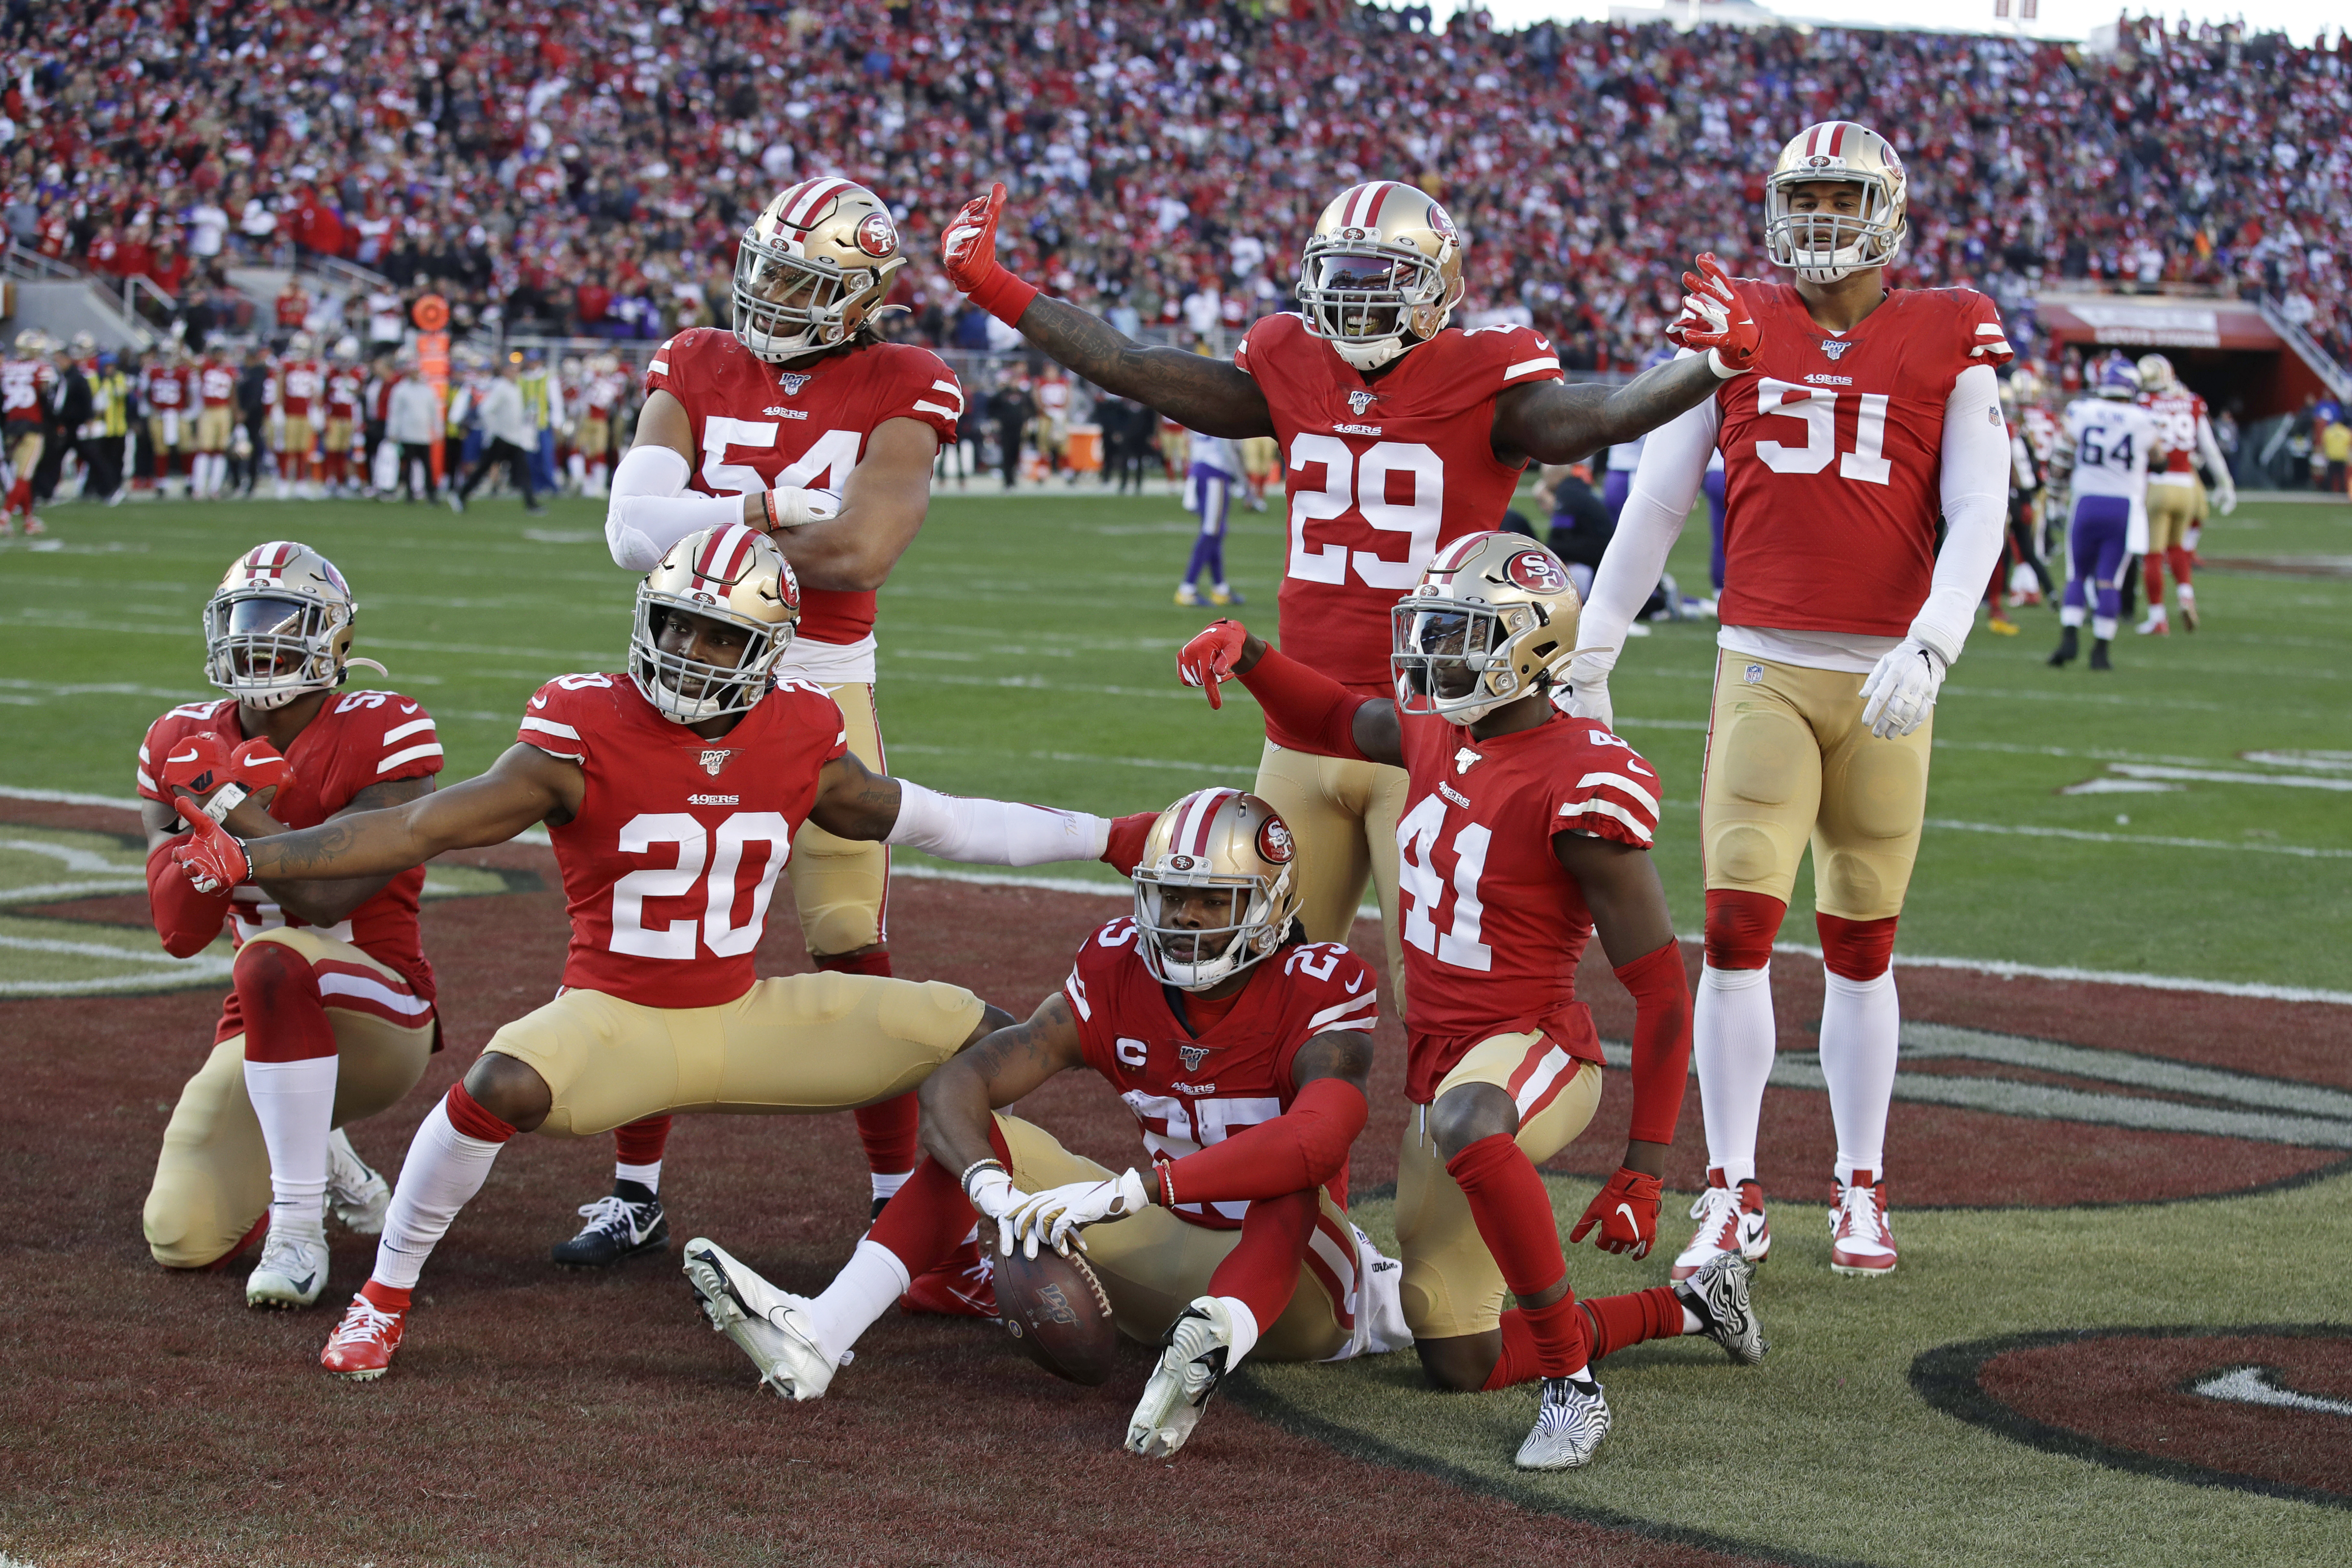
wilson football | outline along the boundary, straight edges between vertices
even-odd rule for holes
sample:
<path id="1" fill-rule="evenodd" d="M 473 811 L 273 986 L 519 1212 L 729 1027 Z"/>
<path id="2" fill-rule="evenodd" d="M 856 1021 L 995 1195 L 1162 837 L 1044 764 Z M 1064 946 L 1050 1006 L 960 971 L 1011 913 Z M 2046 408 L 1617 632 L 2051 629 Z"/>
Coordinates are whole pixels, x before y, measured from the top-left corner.
<path id="1" fill-rule="evenodd" d="M 994 1258 L 994 1285 L 1001 1321 L 1032 1360 L 1057 1376 L 1086 1386 L 1101 1384 L 1112 1372 L 1118 1336 L 1110 1303 L 1097 1276 L 1080 1255 L 1067 1257 L 1045 1249 L 1034 1260 L 1017 1250 Z"/>

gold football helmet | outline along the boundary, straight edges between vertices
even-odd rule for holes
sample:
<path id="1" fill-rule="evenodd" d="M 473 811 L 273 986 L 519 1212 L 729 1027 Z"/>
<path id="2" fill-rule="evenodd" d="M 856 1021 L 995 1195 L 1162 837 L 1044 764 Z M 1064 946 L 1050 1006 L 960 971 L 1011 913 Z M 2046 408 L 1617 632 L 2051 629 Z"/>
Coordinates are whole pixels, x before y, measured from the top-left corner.
<path id="1" fill-rule="evenodd" d="M 1400 712 L 1438 715 L 1457 725 L 1468 726 L 1499 707 L 1543 689 L 1573 655 L 1580 601 L 1564 566 L 1548 549 L 1523 535 L 1496 531 L 1465 536 L 1445 548 L 1430 564 L 1414 588 L 1392 607 L 1392 668 Z"/>
<path id="2" fill-rule="evenodd" d="M 1462 268 L 1465 241 L 1441 204 L 1413 185 L 1379 179 L 1348 188 L 1325 208 L 1302 252 L 1297 294 L 1308 331 L 1326 340 L 1358 371 L 1376 369 L 1444 330 L 1465 292 Z"/>
<path id="3" fill-rule="evenodd" d="M 836 346 L 848 339 L 887 299 L 892 276 L 907 263 L 890 210 L 873 192 L 846 179 L 822 177 L 801 182 L 774 197 L 742 234 L 733 286 L 734 334 L 756 357 L 777 364 Z"/>
<path id="4" fill-rule="evenodd" d="M 2168 359 L 2160 353 L 2151 353 L 2139 358 L 2137 365 L 2141 380 L 2143 393 L 2159 395 L 2172 390 L 2178 385 L 2177 373 Z"/>
<path id="5" fill-rule="evenodd" d="M 1160 982 L 1191 991 L 1207 990 L 1278 950 L 1289 934 L 1300 895 L 1295 870 L 1295 846 L 1288 827 L 1264 799 L 1229 787 L 1214 787 L 1190 793 L 1161 813 L 1150 830 L 1133 876 L 1139 950 L 1150 973 Z M 1195 890 L 1207 890 L 1211 923 L 1178 924 L 1181 920 L 1199 921 L 1204 911 Z"/>
<path id="6" fill-rule="evenodd" d="M 678 542 L 638 584 L 630 651 L 630 675 L 646 699 L 672 721 L 688 724 L 749 710 L 768 692 L 775 666 L 791 642 L 802 607 L 797 578 L 772 539 L 738 522 L 698 531 Z M 670 615 L 685 614 L 741 629 L 749 637 L 740 658 L 730 667 L 662 650 L 658 639 Z"/>
<path id="7" fill-rule="evenodd" d="M 352 658 L 350 653 L 357 606 L 344 578 L 328 559 L 305 543 L 280 541 L 263 544 L 242 555 L 223 578 L 204 609 L 207 680 L 245 704 L 262 710 L 278 710 L 306 694 L 341 686 L 352 662 L 383 669 L 373 660 Z"/>
<path id="8" fill-rule="evenodd" d="M 1787 142 L 1768 180 L 1765 195 L 1767 254 L 1775 265 L 1794 269 L 1808 282 L 1832 283 L 1859 269 L 1889 265 L 1895 259 L 1906 235 L 1907 179 L 1901 160 L 1885 139 L 1869 128 L 1852 121 L 1826 121 L 1809 127 Z M 1790 200 L 1795 188 L 1822 180 L 1852 183 L 1861 187 L 1861 207 L 1856 214 L 1794 210 Z"/>

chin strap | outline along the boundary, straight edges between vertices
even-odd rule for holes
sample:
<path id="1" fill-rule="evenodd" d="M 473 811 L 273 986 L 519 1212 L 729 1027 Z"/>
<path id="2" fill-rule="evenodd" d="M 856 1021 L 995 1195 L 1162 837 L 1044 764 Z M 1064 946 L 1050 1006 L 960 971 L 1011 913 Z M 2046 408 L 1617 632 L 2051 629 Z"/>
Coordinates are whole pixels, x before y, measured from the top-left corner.
<path id="1" fill-rule="evenodd" d="M 1405 341 L 1404 334 L 1400 333 L 1371 343 L 1357 344 L 1332 341 L 1332 346 L 1344 361 L 1361 373 L 1378 369 L 1398 359 L 1412 345 Z"/>

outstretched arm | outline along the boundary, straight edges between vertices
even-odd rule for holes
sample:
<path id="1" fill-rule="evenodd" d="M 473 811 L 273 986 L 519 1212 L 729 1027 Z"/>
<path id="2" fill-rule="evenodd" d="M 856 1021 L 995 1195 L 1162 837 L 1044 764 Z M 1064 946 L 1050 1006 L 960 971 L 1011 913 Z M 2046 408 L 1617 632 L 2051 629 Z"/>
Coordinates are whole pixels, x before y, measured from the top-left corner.
<path id="1" fill-rule="evenodd" d="M 921 1141 L 926 1152 L 949 1172 L 962 1175 L 975 1163 L 992 1159 L 991 1111 L 1013 1103 L 1061 1071 L 1085 1065 L 1077 1026 L 1062 991 L 1050 993 L 1029 1019 L 997 1030 L 937 1068 L 920 1086 Z"/>
<path id="2" fill-rule="evenodd" d="M 580 806 L 585 777 L 578 765 L 520 742 L 509 749 L 487 773 L 399 806 L 333 818 L 317 827 L 253 839 L 243 846 L 249 868 L 245 879 L 268 882 L 284 879 L 331 879 L 387 876 L 423 863 L 446 850 L 497 845 L 542 821 L 567 822 Z"/>
<path id="3" fill-rule="evenodd" d="M 1361 698 L 1328 678 L 1273 648 L 1237 622 L 1223 619 L 1195 637 L 1179 655 L 1180 678 L 1187 684 L 1204 688 L 1213 706 L 1218 705 L 1217 685 L 1228 677 L 1239 678 L 1268 715 L 1292 735 L 1309 742 L 1325 754 L 1402 765 L 1400 725 L 1393 700 Z"/>
<path id="4" fill-rule="evenodd" d="M 1506 389 L 1496 400 L 1492 442 L 1498 458 L 1509 464 L 1531 459 L 1549 466 L 1578 462 L 1606 447 L 1635 439 L 1713 397 L 1722 382 L 1705 354 L 1681 357 L 1643 373 L 1619 388 L 1548 380 Z"/>
<path id="5" fill-rule="evenodd" d="M 1016 866 L 1104 858 L 1110 846 L 1112 821 L 1091 815 L 1024 804 L 943 795 L 914 783 L 872 773 L 854 756 L 845 753 L 824 765 L 809 820 L 839 837 L 912 847 L 968 863 Z"/>
<path id="6" fill-rule="evenodd" d="M 1152 1202 L 1172 1208 L 1181 1204 L 1276 1198 L 1321 1185 L 1344 1168 L 1352 1142 L 1368 1120 L 1369 1073 L 1374 1055 L 1370 1037 L 1358 1032 L 1332 1032 L 1313 1037 L 1297 1049 L 1291 1070 L 1298 1090 L 1285 1112 L 1178 1160 L 1157 1163 L 1147 1188 Z"/>
<path id="7" fill-rule="evenodd" d="M 968 203 L 942 235 L 942 263 L 956 289 L 1065 366 L 1108 391 L 1135 399 L 1202 434 L 1230 437 L 1273 435 L 1274 430 L 1263 395 L 1251 376 L 1229 363 L 1172 348 L 1149 348 L 1136 343 L 1095 316 L 1067 302 L 1049 298 L 1001 265 L 995 237 L 1005 201 L 1005 187 L 999 183 L 985 195 Z"/>

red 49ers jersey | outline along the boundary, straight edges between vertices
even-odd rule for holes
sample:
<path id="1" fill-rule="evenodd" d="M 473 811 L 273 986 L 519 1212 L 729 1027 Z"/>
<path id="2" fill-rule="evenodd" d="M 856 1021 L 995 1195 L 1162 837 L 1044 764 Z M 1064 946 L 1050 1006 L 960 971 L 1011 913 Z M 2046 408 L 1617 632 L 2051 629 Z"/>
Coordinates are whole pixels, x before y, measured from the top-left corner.
<path id="1" fill-rule="evenodd" d="M 229 406 L 233 401 L 237 380 L 237 373 L 234 365 L 223 361 L 208 360 L 199 369 L 199 385 L 202 403 L 206 408 Z"/>
<path id="2" fill-rule="evenodd" d="M 151 413 L 157 415 L 178 412 L 183 406 L 186 389 L 180 371 L 175 367 L 155 366 L 143 373 L 141 381 L 141 395 Z"/>
<path id="3" fill-rule="evenodd" d="M 338 367 L 330 371 L 326 376 L 324 395 L 327 416 L 331 419 L 356 420 L 363 381 L 362 373 L 355 368 Z"/>
<path id="4" fill-rule="evenodd" d="M 648 365 L 644 392 L 667 391 L 683 405 L 692 423 L 699 463 L 688 483 L 703 494 L 731 496 L 776 488 L 810 488 L 839 491 L 862 458 L 872 433 L 889 418 L 913 418 L 929 426 L 943 444 L 953 444 L 964 401 L 957 378 L 934 353 L 908 343 L 866 343 L 784 371 L 755 357 L 729 331 L 700 327 L 679 333 L 656 351 Z M 856 643 L 870 633 L 876 616 L 876 594 L 805 589 L 796 638 L 836 645 Z"/>
<path id="5" fill-rule="evenodd" d="M 279 408 L 288 418 L 308 418 L 323 394 L 324 377 L 321 366 L 315 361 L 296 360 L 284 363 L 279 368 L 278 379 Z"/>
<path id="6" fill-rule="evenodd" d="M 1561 379 L 1558 355 L 1546 339 L 1521 326 L 1444 331 L 1368 380 L 1293 314 L 1283 312 L 1254 322 L 1236 349 L 1234 363 L 1255 378 L 1265 398 L 1284 458 L 1291 535 L 1279 602 L 1280 643 L 1289 655 L 1365 696 L 1391 695 L 1390 611 L 1443 545 L 1461 536 L 1498 528 L 1525 466 L 1504 463 L 1493 450 L 1494 402 L 1506 387 Z M 1268 734 L 1280 744 L 1296 744 L 1269 722 Z"/>
<path id="7" fill-rule="evenodd" d="M 1657 775 L 1629 744 L 1597 724 L 1556 712 L 1537 728 L 1483 741 L 1436 716 L 1399 714 L 1411 805 L 1398 822 L 1402 924 L 1406 976 L 1409 1100 L 1426 1105 L 1444 1077 L 1474 1044 L 1498 1034 L 1541 1030 L 1575 1058 L 1603 1059 L 1589 1011 L 1575 998 L 1574 977 L 1593 926 L 1580 887 L 1556 859 L 1551 838 L 1565 830 L 1649 848 L 1660 810 Z"/>
<path id="8" fill-rule="evenodd" d="M 0 361 L 0 418 L 9 423 L 37 423 L 43 418 L 43 393 L 55 382 L 56 373 L 48 363 L 40 360 L 10 358 Z"/>
<path id="9" fill-rule="evenodd" d="M 2162 468 L 2150 476 L 2160 482 L 2181 482 L 2195 479 L 2199 426 L 2207 418 L 2207 405 L 2201 397 L 2185 388 L 2144 398 L 2141 402 L 2160 419 L 2167 455 Z M 2163 476 L 2178 476 L 2168 481 Z"/>
<path id="10" fill-rule="evenodd" d="M 1726 626 L 1904 637 L 1931 586 L 1939 507 L 1942 432 L 1947 402 L 1959 373 L 1973 365 L 1999 366 L 2012 357 L 1993 301 L 1968 289 L 1895 289 L 1860 324 L 1840 336 L 1816 325 L 1792 286 L 1742 279 L 1738 286 L 1765 333 L 1759 369 L 1725 383 L 1717 392 L 1726 476 L 1725 581 L 1719 620 Z"/>
<path id="11" fill-rule="evenodd" d="M 315 826 L 348 806 L 361 792 L 378 784 L 438 773 L 445 763 L 434 720 L 420 702 L 394 692 L 364 690 L 333 694 L 285 752 L 295 778 L 272 799 L 268 815 L 297 830 Z M 425 875 L 421 866 L 396 875 L 378 892 L 324 934 L 351 943 L 402 974 L 427 1008 L 436 994 L 432 968 L 422 953 L 418 922 L 419 900 Z M 163 763 L 188 735 L 211 731 L 233 747 L 247 739 L 235 699 L 226 698 L 175 707 L 152 724 L 139 750 L 136 784 L 141 797 L 169 804 L 173 796 L 157 781 Z M 233 939 L 238 945 L 267 930 L 303 925 L 250 883 L 235 889 L 229 917 Z M 215 1039 L 226 1039 L 245 1028 L 235 991 L 228 994 Z"/>
<path id="12" fill-rule="evenodd" d="M 744 994 L 755 982 L 754 955 L 793 838 L 815 800 L 822 767 L 848 749 L 840 710 L 822 689 L 799 681 L 780 681 L 725 737 L 712 742 L 660 715 L 625 673 L 562 676 L 538 690 L 519 727 L 519 741 L 581 764 L 587 783 L 580 813 L 550 834 L 564 885 L 572 932 L 562 983 L 656 1008 L 718 1006 Z"/>
<path id="13" fill-rule="evenodd" d="M 1332 1031 L 1370 1033 L 1377 1017 L 1377 988 L 1370 969 L 1340 944 L 1296 944 L 1261 960 L 1228 1012 L 1197 1037 L 1175 1016 L 1162 984 L 1152 977 L 1137 949 L 1135 923 L 1124 917 L 1102 927 L 1080 947 L 1064 991 L 1076 1021 L 1086 1060 L 1113 1086 L 1138 1121 L 1145 1144 L 1155 1157 L 1179 1158 L 1287 1111 L 1297 1093 L 1291 1065 L 1299 1047 L 1315 1036 Z M 1213 1228 L 1238 1228 L 1247 1212 L 1247 1201 L 1180 1204 L 1172 1212 L 1192 1223 Z M 1343 1189 L 1345 1170 L 1332 1179 L 1334 1194 Z"/>

